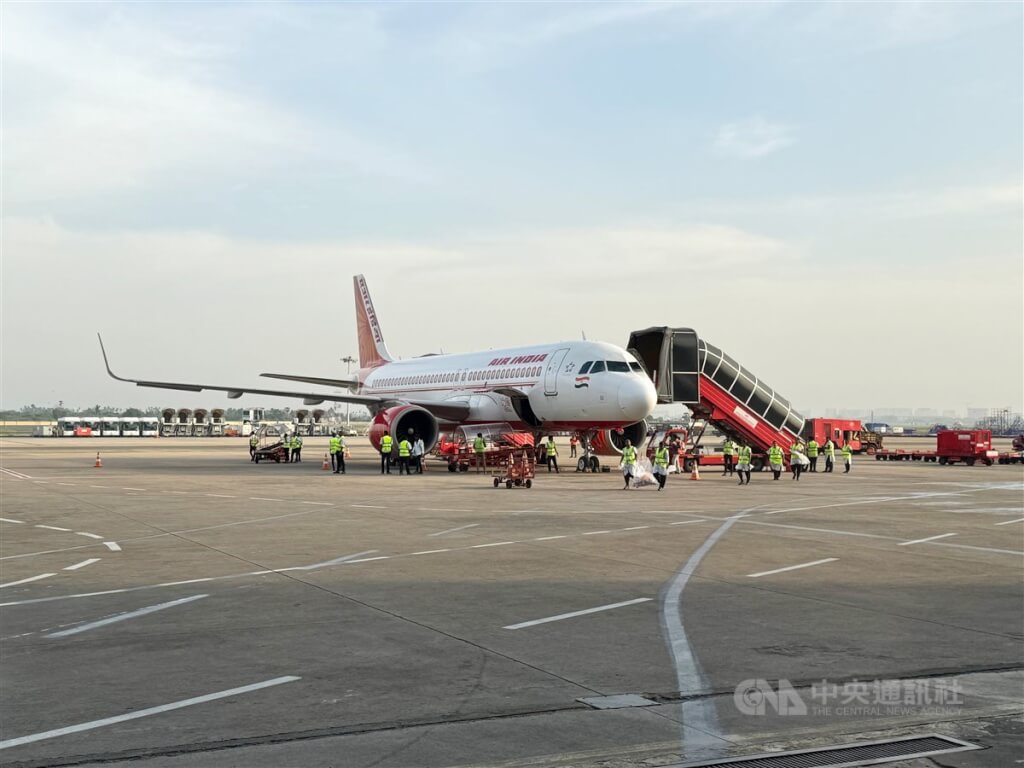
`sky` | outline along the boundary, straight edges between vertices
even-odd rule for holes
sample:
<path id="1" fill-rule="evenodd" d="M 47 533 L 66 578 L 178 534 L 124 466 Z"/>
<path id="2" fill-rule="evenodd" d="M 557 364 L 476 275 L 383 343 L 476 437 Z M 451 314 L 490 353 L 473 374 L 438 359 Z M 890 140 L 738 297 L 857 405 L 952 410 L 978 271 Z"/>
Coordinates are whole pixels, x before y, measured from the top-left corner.
<path id="1" fill-rule="evenodd" d="M 0 399 L 5 409 L 32 403 L 220 406 L 225 396 L 141 389 L 106 378 L 95 335 L 102 331 L 115 370 L 125 376 L 253 386 L 263 370 L 326 376 L 345 374 L 343 356 L 357 354 L 351 276 L 365 273 L 391 352 L 400 356 L 477 350 L 579 338 L 625 344 L 631 331 L 656 325 L 693 327 L 810 415 L 850 407 L 1024 407 L 1023 13 L 1021 3 L 234 3 L 6 3 L 0 4 L 2 144 L 2 305 Z M 296 405 L 296 401 L 246 398 L 240 405 Z"/>

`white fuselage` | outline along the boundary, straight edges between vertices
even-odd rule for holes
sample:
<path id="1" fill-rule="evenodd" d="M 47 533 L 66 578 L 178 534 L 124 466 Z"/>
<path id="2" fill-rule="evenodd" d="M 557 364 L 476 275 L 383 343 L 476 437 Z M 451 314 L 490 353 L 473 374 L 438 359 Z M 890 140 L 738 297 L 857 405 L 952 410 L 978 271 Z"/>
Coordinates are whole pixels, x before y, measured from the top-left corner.
<path id="1" fill-rule="evenodd" d="M 574 341 L 464 354 L 434 355 L 389 363 L 359 371 L 360 394 L 394 398 L 398 401 L 423 401 L 469 405 L 469 416 L 462 424 L 507 422 L 520 429 L 541 427 L 554 430 L 614 428 L 636 423 L 647 417 L 656 404 L 656 388 L 632 355 L 619 347 L 601 342 Z M 534 424 L 524 417 L 524 400 L 529 405 L 525 412 L 534 416 Z"/>

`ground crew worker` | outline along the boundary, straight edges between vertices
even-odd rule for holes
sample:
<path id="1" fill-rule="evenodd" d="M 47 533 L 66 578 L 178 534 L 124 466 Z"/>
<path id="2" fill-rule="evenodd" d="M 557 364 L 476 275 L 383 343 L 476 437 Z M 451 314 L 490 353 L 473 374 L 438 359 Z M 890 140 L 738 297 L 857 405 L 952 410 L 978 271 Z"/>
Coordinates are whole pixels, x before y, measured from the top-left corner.
<path id="1" fill-rule="evenodd" d="M 723 476 L 732 475 L 734 471 L 734 459 L 736 447 L 732 440 L 727 437 L 723 446 Z"/>
<path id="2" fill-rule="evenodd" d="M 842 446 L 841 453 L 845 466 L 844 473 L 849 473 L 852 466 L 852 456 L 853 452 L 850 443 L 847 442 Z"/>
<path id="3" fill-rule="evenodd" d="M 790 458 L 792 475 L 792 479 L 799 481 L 803 466 L 804 457 L 801 451 L 801 446 L 799 442 L 794 442 L 790 448 Z"/>
<path id="4" fill-rule="evenodd" d="M 343 463 L 343 459 L 341 458 L 343 447 L 342 440 L 337 433 L 333 433 L 329 439 L 329 451 L 333 473 L 340 473 Z M 340 467 L 338 462 L 342 462 Z"/>
<path id="5" fill-rule="evenodd" d="M 399 474 L 411 474 L 409 464 L 412 448 L 411 444 L 407 438 L 403 438 L 398 444 L 398 456 Z"/>
<path id="6" fill-rule="evenodd" d="M 569 442 L 570 446 L 570 458 L 573 458 L 577 456 L 577 448 L 579 441 L 577 436 L 574 432 L 570 438 Z"/>
<path id="7" fill-rule="evenodd" d="M 779 480 L 782 472 L 784 459 L 783 451 L 776 441 L 774 441 L 768 451 L 768 461 L 774 476 L 773 480 Z"/>
<path id="8" fill-rule="evenodd" d="M 414 440 L 412 449 L 413 463 L 416 468 L 418 474 L 423 474 L 423 460 L 425 452 L 425 446 L 424 442 L 420 436 L 416 435 Z"/>
<path id="9" fill-rule="evenodd" d="M 486 441 L 483 437 L 482 433 L 478 433 L 473 443 L 473 447 L 475 455 L 476 467 L 478 473 L 483 471 L 485 460 L 485 453 L 487 445 Z"/>
<path id="10" fill-rule="evenodd" d="M 553 467 L 556 474 L 560 472 L 557 463 L 557 448 L 553 436 L 549 436 L 546 446 L 546 452 L 548 468 L 548 472 L 550 473 Z"/>
<path id="11" fill-rule="evenodd" d="M 828 439 L 824 445 L 825 465 L 825 473 L 832 473 L 834 466 L 835 446 L 832 440 Z"/>
<path id="12" fill-rule="evenodd" d="M 381 461 L 381 474 L 391 474 L 391 461 L 393 446 L 393 439 L 390 434 L 385 434 L 381 439 L 380 443 Z"/>
<path id="13" fill-rule="evenodd" d="M 289 463 L 291 459 L 291 446 L 289 437 L 287 433 L 284 433 L 281 438 L 281 444 L 284 450 L 284 462 Z"/>
<path id="14" fill-rule="evenodd" d="M 669 449 L 666 445 L 663 439 L 659 444 L 654 455 L 654 474 L 659 484 L 658 491 L 662 490 L 665 486 L 667 480 L 668 468 L 670 457 Z"/>
<path id="15" fill-rule="evenodd" d="M 254 431 L 251 435 L 249 439 L 249 446 L 250 460 L 255 463 L 255 454 L 258 447 L 259 441 L 258 435 Z"/>
<path id="16" fill-rule="evenodd" d="M 750 481 L 752 468 L 752 451 L 750 447 L 743 444 L 740 444 L 737 450 L 738 459 L 737 468 L 737 472 L 740 478 L 739 485 L 744 485 L 744 475 L 748 485 Z"/>
<path id="17" fill-rule="evenodd" d="M 627 489 L 633 477 L 637 459 L 637 451 L 628 438 L 622 452 L 623 473 L 625 482 L 623 490 Z"/>
<path id="18" fill-rule="evenodd" d="M 819 450 L 819 446 L 816 440 L 812 437 L 807 444 L 807 456 L 810 462 L 809 471 L 812 472 L 816 472 L 816 466 Z"/>
<path id="19" fill-rule="evenodd" d="M 292 461 L 295 463 L 301 462 L 302 438 L 297 432 L 293 436 L 291 444 L 292 452 Z"/>

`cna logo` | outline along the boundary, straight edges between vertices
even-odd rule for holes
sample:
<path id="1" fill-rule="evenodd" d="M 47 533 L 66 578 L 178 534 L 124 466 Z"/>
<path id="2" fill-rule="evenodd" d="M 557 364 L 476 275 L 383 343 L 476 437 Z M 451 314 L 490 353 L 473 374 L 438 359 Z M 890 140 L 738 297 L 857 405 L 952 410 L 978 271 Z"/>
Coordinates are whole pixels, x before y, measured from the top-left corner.
<path id="1" fill-rule="evenodd" d="M 585 388 L 589 388 L 589 384 L 590 376 L 580 376 L 575 378 L 575 382 L 574 386 L 576 389 Z"/>
<path id="2" fill-rule="evenodd" d="M 807 715 L 807 705 L 787 679 L 777 680 L 777 689 L 770 681 L 762 679 L 750 679 L 741 682 L 734 691 L 734 702 L 738 710 L 745 715 L 765 716 L 773 711 L 782 716 Z"/>

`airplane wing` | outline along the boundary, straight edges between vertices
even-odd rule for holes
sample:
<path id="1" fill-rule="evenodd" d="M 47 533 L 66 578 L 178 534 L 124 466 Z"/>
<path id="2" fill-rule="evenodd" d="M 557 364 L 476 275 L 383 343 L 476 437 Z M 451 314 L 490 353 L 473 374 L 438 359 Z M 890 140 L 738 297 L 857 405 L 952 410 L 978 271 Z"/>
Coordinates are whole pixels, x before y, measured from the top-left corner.
<path id="1" fill-rule="evenodd" d="M 261 373 L 261 377 L 300 382 L 343 388 L 353 388 L 357 387 L 359 383 L 357 379 L 336 379 L 320 377 L 302 376 L 285 374 Z"/>
<path id="2" fill-rule="evenodd" d="M 194 392 L 209 390 L 226 392 L 229 399 L 236 399 L 248 394 L 273 396 L 302 399 L 305 405 L 317 405 L 326 401 L 356 404 L 366 406 L 372 411 L 399 405 L 417 405 L 429 411 L 439 418 L 458 422 L 464 420 L 468 415 L 469 410 L 468 403 L 455 401 L 441 403 L 380 397 L 379 396 L 261 389 L 245 386 L 238 387 L 230 386 L 142 380 L 119 376 L 111 370 L 102 338 L 98 336 L 107 372 L 114 379 L 144 387 L 158 388 Z M 342 382 L 324 378 L 323 382 L 333 385 Z M 301 377 L 293 377 L 297 380 L 304 381 L 309 380 Z"/>

